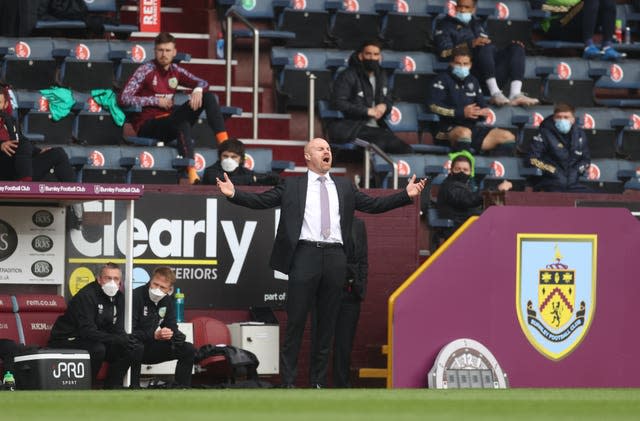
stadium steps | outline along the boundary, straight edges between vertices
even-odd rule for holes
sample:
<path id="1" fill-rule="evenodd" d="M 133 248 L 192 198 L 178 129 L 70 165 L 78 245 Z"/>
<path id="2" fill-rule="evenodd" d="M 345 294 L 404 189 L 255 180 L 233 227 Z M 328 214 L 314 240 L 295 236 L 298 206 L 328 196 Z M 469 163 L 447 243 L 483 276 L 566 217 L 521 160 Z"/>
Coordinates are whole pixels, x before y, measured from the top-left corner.
<path id="1" fill-rule="evenodd" d="M 387 378 L 388 374 L 388 368 L 360 368 L 358 372 L 360 378 Z M 388 351 L 389 349 L 387 344 L 381 346 L 381 353 L 384 355 L 388 355 Z"/>

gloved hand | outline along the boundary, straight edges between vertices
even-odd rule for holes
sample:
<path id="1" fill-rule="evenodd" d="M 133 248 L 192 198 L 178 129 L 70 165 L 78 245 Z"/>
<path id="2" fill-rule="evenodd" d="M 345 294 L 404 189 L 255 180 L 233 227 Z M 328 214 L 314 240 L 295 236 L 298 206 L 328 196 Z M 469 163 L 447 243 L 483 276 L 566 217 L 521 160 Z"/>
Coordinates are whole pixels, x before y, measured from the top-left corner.
<path id="1" fill-rule="evenodd" d="M 171 343 L 172 347 L 177 347 L 181 346 L 185 343 L 186 339 L 186 335 L 180 331 L 176 330 L 173 335 L 171 339 Z"/>

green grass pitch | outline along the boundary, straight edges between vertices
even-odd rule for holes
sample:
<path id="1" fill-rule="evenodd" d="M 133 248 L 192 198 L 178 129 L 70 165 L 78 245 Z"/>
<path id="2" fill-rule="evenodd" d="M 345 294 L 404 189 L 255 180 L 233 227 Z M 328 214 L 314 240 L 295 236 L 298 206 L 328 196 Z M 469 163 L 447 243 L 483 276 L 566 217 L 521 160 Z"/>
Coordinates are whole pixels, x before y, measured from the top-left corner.
<path id="1" fill-rule="evenodd" d="M 119 421 L 148 419 L 181 421 L 202 419 L 231 421 L 268 420 L 324 421 L 355 420 L 375 421 L 380 420 L 534 420 L 538 421 L 577 420 L 640 420 L 640 389 L 520 389 L 498 390 L 438 390 L 416 389 L 392 390 L 379 389 L 325 390 L 298 389 L 292 390 L 234 390 L 193 390 L 78 391 L 30 391 L 0 392 L 0 413 L 3 420 L 21 421 L 31 419 L 51 421 L 83 419 L 88 421 L 99 420 Z"/>

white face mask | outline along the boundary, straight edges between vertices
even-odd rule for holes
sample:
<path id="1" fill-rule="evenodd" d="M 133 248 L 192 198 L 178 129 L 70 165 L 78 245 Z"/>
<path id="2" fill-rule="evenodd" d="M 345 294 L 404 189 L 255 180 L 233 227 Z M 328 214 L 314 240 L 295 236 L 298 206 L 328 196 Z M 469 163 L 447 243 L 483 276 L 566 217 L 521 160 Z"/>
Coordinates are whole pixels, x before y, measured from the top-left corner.
<path id="1" fill-rule="evenodd" d="M 149 296 L 150 300 L 156 304 L 164 298 L 166 294 L 159 288 L 150 288 L 149 291 Z"/>
<path id="2" fill-rule="evenodd" d="M 114 297 L 118 291 L 119 290 L 119 286 L 117 285 L 115 281 L 111 280 L 110 281 L 103 285 L 102 284 L 102 289 L 105 294 L 110 297 Z"/>
<path id="3" fill-rule="evenodd" d="M 227 172 L 232 172 L 236 169 L 238 168 L 239 164 L 237 161 L 232 158 L 223 158 L 225 159 L 221 160 L 221 165 L 224 171 Z"/>

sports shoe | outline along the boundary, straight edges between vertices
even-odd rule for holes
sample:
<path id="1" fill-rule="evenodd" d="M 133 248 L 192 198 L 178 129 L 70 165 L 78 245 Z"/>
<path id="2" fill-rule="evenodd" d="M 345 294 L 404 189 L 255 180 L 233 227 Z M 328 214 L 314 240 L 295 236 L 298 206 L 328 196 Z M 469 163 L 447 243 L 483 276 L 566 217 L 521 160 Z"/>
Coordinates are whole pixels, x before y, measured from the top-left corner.
<path id="1" fill-rule="evenodd" d="M 489 98 L 489 103 L 499 107 L 510 104 L 510 103 L 509 99 L 501 92 L 492 95 L 490 99 Z"/>
<path id="2" fill-rule="evenodd" d="M 510 104 L 513 106 L 525 106 L 523 107 L 534 106 L 538 104 L 539 104 L 539 100 L 537 98 L 533 98 L 529 97 L 522 93 L 515 95 L 510 98 Z"/>
<path id="3" fill-rule="evenodd" d="M 612 47 L 610 46 L 606 46 L 608 47 L 604 47 L 602 51 L 602 55 L 601 59 L 603 60 L 612 61 L 617 61 L 626 58 L 626 53 L 621 53 L 616 50 Z"/>
<path id="4" fill-rule="evenodd" d="M 585 48 L 583 52 L 583 58 L 589 60 L 594 59 L 598 59 L 603 53 L 600 49 L 593 44 L 591 44 L 586 47 Z"/>

